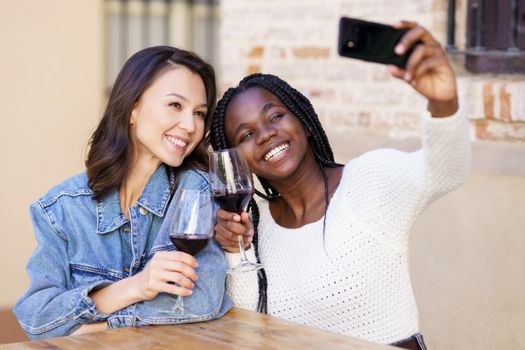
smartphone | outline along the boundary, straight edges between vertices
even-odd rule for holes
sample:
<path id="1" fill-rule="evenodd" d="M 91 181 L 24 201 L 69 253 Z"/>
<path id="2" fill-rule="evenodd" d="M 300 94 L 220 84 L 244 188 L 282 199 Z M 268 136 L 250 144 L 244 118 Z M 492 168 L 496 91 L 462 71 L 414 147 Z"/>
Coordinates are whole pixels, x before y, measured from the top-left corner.
<path id="1" fill-rule="evenodd" d="M 417 45 L 413 46 L 402 55 L 395 54 L 394 49 L 408 29 L 396 29 L 388 25 L 356 19 L 355 18 L 341 17 L 339 25 L 339 30 L 338 51 L 340 56 L 358 59 L 378 63 L 395 65 L 404 69 L 410 55 Z"/>

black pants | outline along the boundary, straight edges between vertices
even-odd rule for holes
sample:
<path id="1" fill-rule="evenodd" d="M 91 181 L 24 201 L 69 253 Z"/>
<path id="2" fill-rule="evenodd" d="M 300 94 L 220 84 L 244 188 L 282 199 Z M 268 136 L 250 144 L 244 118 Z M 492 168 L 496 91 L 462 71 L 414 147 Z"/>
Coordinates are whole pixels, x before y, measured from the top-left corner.
<path id="1" fill-rule="evenodd" d="M 422 335 L 418 333 L 409 338 L 396 342 L 392 344 L 391 345 L 396 347 L 413 350 L 426 350 L 427 348 L 424 342 L 423 337 Z"/>

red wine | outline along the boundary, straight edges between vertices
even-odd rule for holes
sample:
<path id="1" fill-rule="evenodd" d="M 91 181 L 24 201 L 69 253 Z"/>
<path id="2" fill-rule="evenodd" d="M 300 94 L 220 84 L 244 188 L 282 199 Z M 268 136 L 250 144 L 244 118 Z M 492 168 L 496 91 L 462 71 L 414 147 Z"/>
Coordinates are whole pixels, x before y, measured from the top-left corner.
<path id="1" fill-rule="evenodd" d="M 240 213 L 247 210 L 248 205 L 253 195 L 253 189 L 241 189 L 234 193 L 229 193 L 225 191 L 213 191 L 212 196 L 216 203 L 223 209 L 232 212 L 236 213 Z"/>
<path id="2" fill-rule="evenodd" d="M 181 233 L 183 234 L 178 234 L 170 235 L 170 239 L 177 249 L 178 250 L 190 254 L 194 256 L 202 250 L 212 238 L 205 235 L 193 234 L 190 235 Z"/>

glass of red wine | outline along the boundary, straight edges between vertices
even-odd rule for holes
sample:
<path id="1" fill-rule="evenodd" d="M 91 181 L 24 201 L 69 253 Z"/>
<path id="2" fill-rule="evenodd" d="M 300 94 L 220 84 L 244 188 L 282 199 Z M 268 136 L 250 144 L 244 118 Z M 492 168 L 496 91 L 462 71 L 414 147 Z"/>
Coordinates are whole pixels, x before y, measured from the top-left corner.
<path id="1" fill-rule="evenodd" d="M 213 234 L 213 202 L 208 191 L 204 191 L 188 189 L 181 189 L 173 199 L 176 205 L 170 224 L 170 239 L 178 250 L 195 256 L 211 241 Z M 179 295 L 172 310 L 178 314 L 191 317 L 193 315 L 185 311 L 183 301 L 183 297 Z"/>
<path id="2" fill-rule="evenodd" d="M 252 176 L 251 172 L 245 160 L 237 148 L 232 148 L 209 153 L 210 166 L 209 170 L 212 195 L 215 202 L 223 209 L 227 211 L 239 214 L 244 211 L 246 211 L 254 192 Z M 242 272 L 254 271 L 262 268 L 261 264 L 250 262 L 246 257 L 242 235 L 238 235 L 238 243 L 241 255 L 240 264 L 227 270 L 230 274 Z"/>

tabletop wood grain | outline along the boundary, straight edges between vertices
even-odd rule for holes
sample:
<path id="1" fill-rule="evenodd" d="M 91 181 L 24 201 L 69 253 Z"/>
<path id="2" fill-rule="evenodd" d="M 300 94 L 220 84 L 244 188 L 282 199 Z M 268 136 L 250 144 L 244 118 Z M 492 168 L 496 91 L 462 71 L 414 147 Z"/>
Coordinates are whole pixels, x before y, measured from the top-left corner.
<path id="1" fill-rule="evenodd" d="M 399 348 L 368 342 L 345 336 L 286 321 L 273 317 L 240 309 L 233 309 L 220 319 L 212 321 L 179 325 L 154 326 L 114 329 L 84 335 L 53 338 L 42 340 L 0 345 L 0 350 L 25 350 L 29 349 L 66 350 L 105 349 L 140 350 L 149 349 L 155 350 L 172 349 L 197 350 L 208 349 L 269 349 L 292 350 L 315 349 L 392 350 Z"/>

